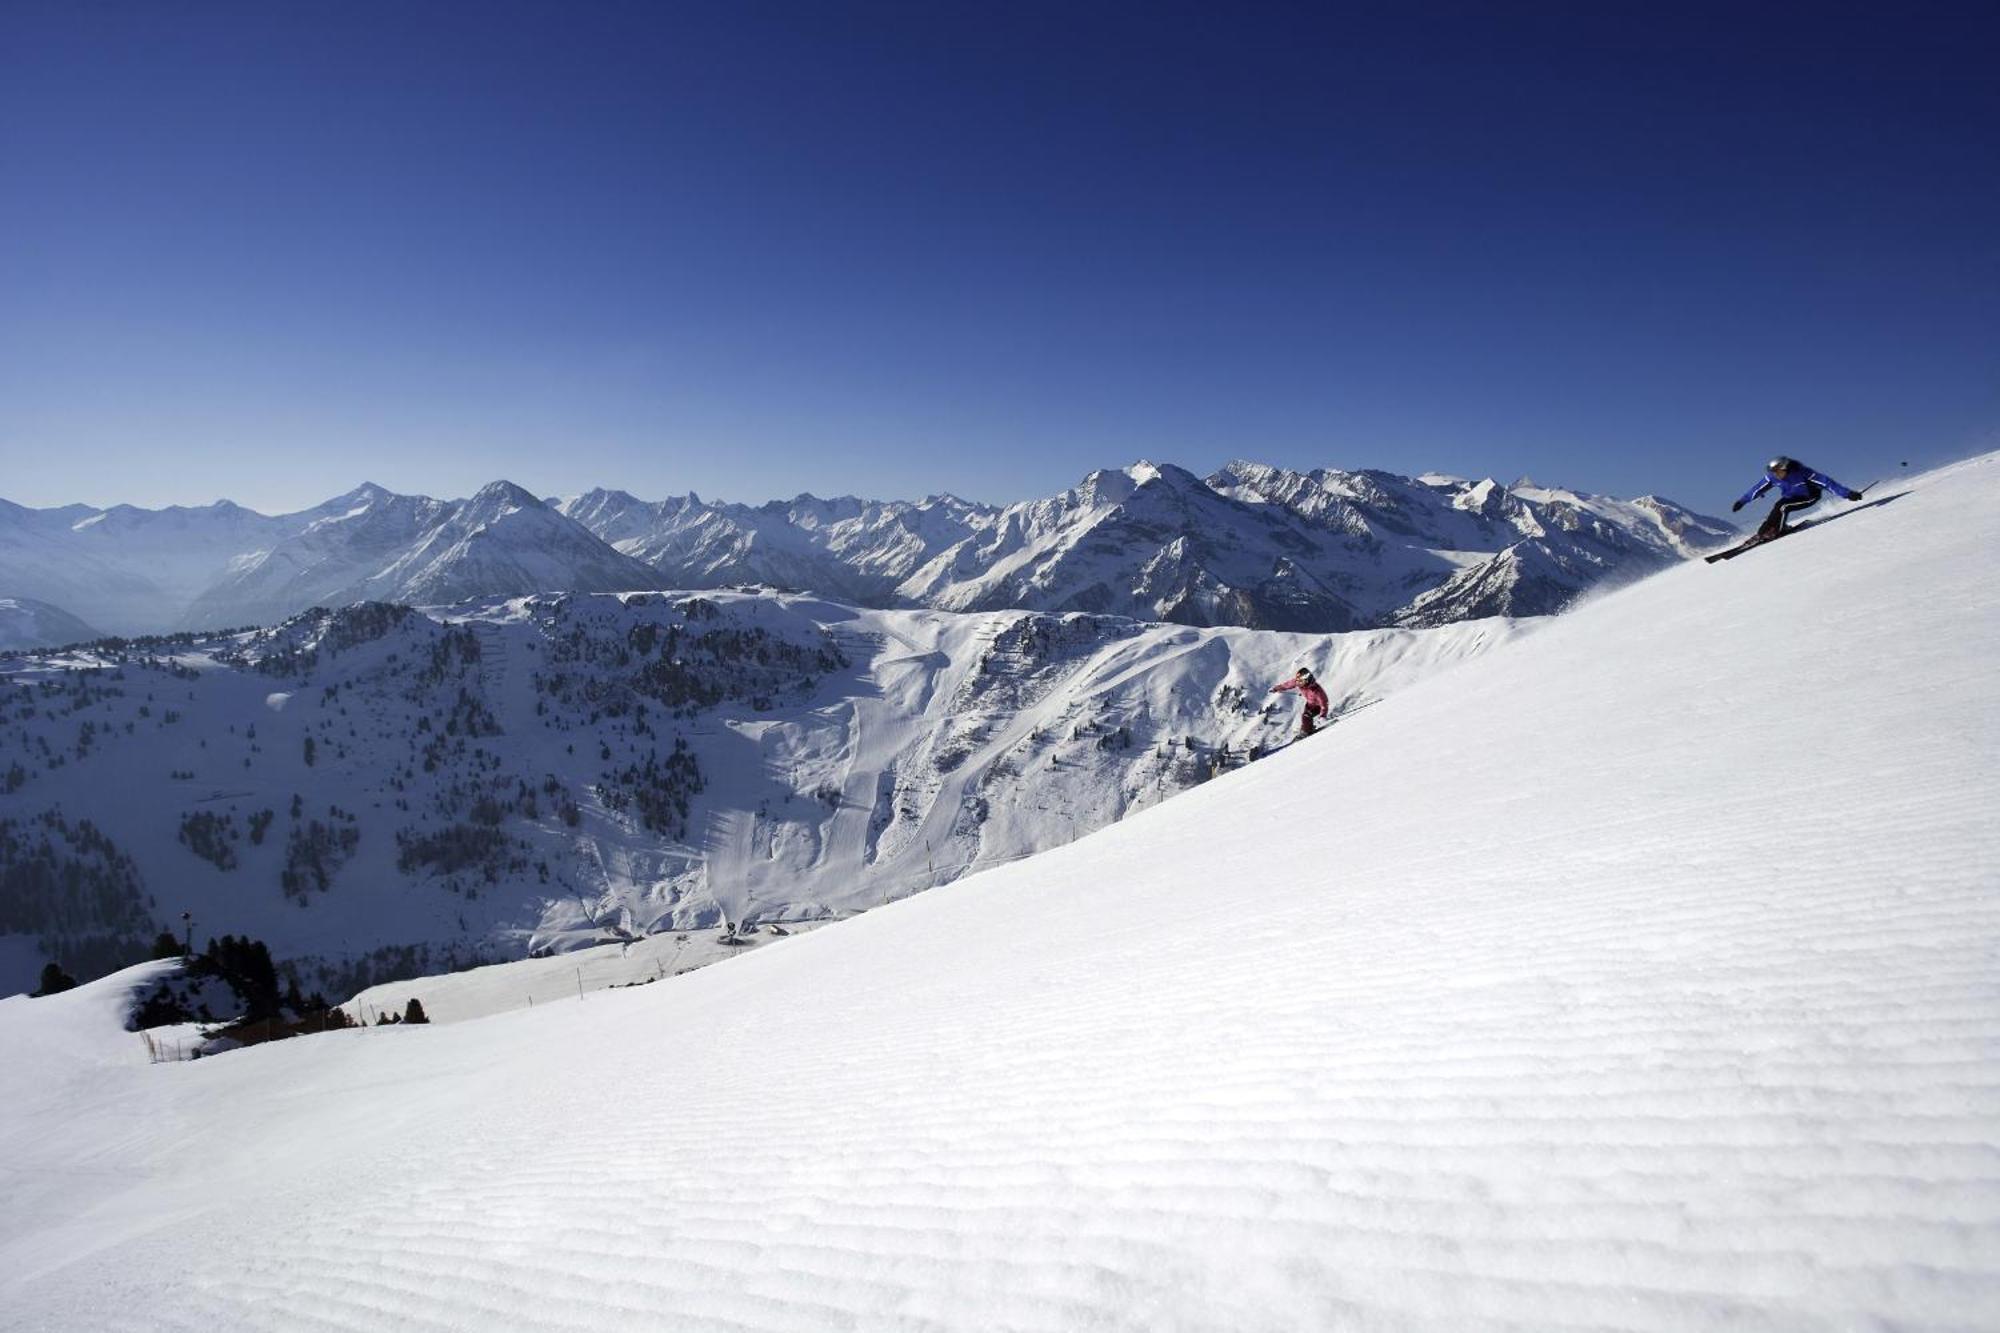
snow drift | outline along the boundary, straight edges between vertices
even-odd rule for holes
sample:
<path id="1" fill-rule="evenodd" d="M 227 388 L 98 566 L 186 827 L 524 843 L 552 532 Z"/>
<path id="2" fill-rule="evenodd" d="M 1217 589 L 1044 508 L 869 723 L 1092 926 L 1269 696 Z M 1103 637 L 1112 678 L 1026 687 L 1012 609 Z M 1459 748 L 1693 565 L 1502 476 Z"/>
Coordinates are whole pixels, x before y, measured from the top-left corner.
<path id="1" fill-rule="evenodd" d="M 0 1301 L 21 1327 L 1439 1328 L 1978 1327 L 2000 1306 L 2000 782 L 1995 760 L 2000 458 L 1985 457 L 1729 565 L 1679 567 L 1355 717 L 1331 733 L 1064 848 L 675 981 L 466 1024 L 339 1033 L 158 1069 L 37 1042 L 59 1001 L 0 1001 L 0 1059 L 35 1096 L 0 1100 Z"/>

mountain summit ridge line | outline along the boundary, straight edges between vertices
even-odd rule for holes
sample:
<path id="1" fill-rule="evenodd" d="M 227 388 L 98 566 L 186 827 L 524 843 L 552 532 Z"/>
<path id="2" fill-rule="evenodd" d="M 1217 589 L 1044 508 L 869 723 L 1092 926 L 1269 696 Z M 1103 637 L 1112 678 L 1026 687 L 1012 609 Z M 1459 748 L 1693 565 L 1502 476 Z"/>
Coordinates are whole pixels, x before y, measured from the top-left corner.
<path id="1" fill-rule="evenodd" d="M 1082 611 L 1174 623 L 1323 632 L 1555 612 L 1592 587 L 1649 573 L 1720 542 L 1731 530 L 1722 522 L 1653 495 L 1625 501 L 1551 486 L 1325 468 L 1304 472 L 1238 459 L 1206 476 L 1143 460 L 1126 468 L 1099 469 L 1057 495 L 996 507 L 940 493 L 917 501 L 802 495 L 755 505 L 704 500 L 694 493 L 652 501 L 601 486 L 572 496 L 542 497 L 500 480 L 461 500 L 399 494 L 371 482 L 304 510 L 268 516 L 225 500 L 204 507 L 68 506 L 37 510 L 0 500 L 0 596 L 34 598 L 115 635 L 274 622 L 313 606 L 378 600 L 425 604 L 552 591 L 694 590 L 757 583 L 881 607 Z"/>

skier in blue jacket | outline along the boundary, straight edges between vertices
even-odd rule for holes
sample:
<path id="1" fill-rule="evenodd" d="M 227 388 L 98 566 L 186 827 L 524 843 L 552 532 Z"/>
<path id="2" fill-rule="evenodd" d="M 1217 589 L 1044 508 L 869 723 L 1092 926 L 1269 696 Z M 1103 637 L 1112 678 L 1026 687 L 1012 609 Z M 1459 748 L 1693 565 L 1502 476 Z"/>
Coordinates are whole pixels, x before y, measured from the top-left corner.
<path id="1" fill-rule="evenodd" d="M 1783 535 L 1788 516 L 1809 508 L 1820 500 L 1823 490 L 1832 490 L 1850 501 L 1862 499 L 1861 492 L 1851 490 L 1822 473 L 1796 460 L 1778 455 L 1767 464 L 1767 474 L 1732 505 L 1732 512 L 1738 511 L 1773 488 L 1778 490 L 1780 499 L 1755 535 L 1757 539 L 1766 540 Z"/>

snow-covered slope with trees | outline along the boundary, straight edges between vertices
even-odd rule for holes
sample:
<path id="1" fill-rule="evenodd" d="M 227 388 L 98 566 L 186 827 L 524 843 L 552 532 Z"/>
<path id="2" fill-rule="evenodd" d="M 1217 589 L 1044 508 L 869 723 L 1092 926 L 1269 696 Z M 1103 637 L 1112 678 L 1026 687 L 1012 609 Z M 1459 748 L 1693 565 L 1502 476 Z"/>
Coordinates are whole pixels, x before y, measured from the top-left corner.
<path id="1" fill-rule="evenodd" d="M 333 993 L 450 964 L 745 922 L 819 920 L 875 905 L 1071 839 L 1239 765 L 1288 734 L 1297 706 L 1265 691 L 1302 661 L 1322 672 L 1339 707 L 1363 704 L 1512 637 L 1508 620 L 1331 637 L 1154 625 L 1106 617 L 861 610 L 807 596 L 718 593 L 502 598 L 428 614 L 377 602 L 306 614 L 268 630 L 168 638 L 0 660 L 0 933 L 31 936 L 41 952 L 0 953 L 0 985 L 28 986 L 47 955 L 84 977 L 145 954 L 155 934 L 193 912 L 201 940 L 229 933 L 265 940 L 306 988 Z"/>
<path id="2" fill-rule="evenodd" d="M 382 599 L 423 605 L 531 593 L 766 585 L 868 606 L 1079 611 L 1177 623 L 1319 631 L 1553 613 L 1588 587 L 1635 578 L 1720 540 L 1728 529 L 1662 500 L 1619 501 L 1533 486 L 1324 471 L 1305 474 L 1238 462 L 1205 481 L 1177 467 L 1143 464 L 1098 472 L 1057 496 L 996 509 L 941 495 L 917 502 L 801 497 L 754 507 L 681 497 L 650 503 L 612 489 L 544 502 L 503 481 L 456 502 L 395 494 L 371 484 L 294 515 L 264 516 L 226 502 L 195 509 L 27 509 L 0 501 L 0 593 L 44 599 L 120 635 L 272 623 L 312 607 Z"/>
<path id="3" fill-rule="evenodd" d="M 111 1031 L 110 981 L 64 997 L 0 1000 L 0 1054 L 15 1090 L 0 1102 L 0 1302 L 22 1328 L 578 1328 L 1983 1328 L 2000 1302 L 2000 775 L 1997 770 L 2000 460 L 1985 457 L 1726 566 L 1688 565 L 1590 605 L 1464 668 L 1421 683 L 1316 739 L 1063 848 L 672 981 L 462 1024 L 342 1032 L 152 1068 L 137 1037 Z"/>

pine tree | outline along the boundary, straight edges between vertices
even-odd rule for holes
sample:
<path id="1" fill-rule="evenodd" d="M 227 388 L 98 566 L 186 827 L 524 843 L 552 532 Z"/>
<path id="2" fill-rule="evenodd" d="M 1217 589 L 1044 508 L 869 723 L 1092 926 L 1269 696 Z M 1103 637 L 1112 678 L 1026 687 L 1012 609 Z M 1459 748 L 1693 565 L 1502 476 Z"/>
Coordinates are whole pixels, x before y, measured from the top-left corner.
<path id="1" fill-rule="evenodd" d="M 58 962 L 52 960 L 46 964 L 41 974 L 39 987 L 33 994 L 37 996 L 53 995 L 74 988 L 78 983 L 62 969 Z"/>

